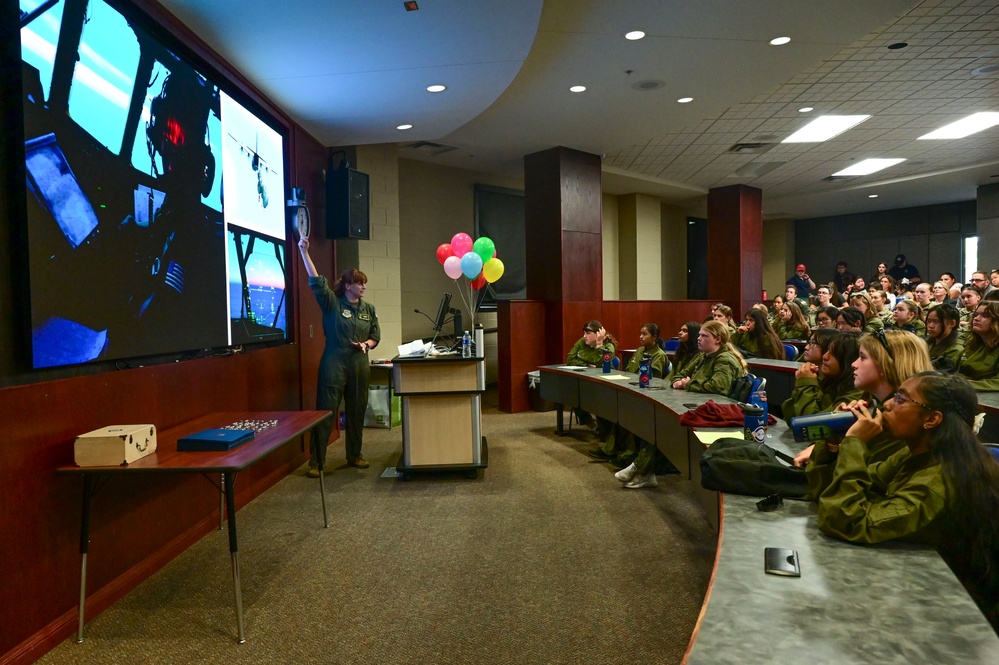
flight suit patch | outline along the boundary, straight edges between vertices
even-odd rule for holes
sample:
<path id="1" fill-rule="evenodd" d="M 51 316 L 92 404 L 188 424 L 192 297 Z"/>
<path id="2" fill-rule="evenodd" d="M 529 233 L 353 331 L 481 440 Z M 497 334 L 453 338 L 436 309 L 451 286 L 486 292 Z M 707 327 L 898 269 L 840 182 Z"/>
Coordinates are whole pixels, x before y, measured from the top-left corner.
<path id="1" fill-rule="evenodd" d="M 352 313 L 349 309 L 345 309 L 341 311 L 343 318 L 348 318 L 348 319 L 352 317 Z"/>
<path id="2" fill-rule="evenodd" d="M 367 321 L 371 319 L 370 314 L 369 316 L 368 314 L 363 312 L 358 314 L 358 319 Z"/>

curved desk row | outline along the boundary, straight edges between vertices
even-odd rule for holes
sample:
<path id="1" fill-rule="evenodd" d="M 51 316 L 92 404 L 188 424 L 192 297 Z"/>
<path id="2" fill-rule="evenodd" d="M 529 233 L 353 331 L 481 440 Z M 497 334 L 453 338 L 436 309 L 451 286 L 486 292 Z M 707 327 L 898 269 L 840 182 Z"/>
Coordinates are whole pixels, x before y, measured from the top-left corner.
<path id="1" fill-rule="evenodd" d="M 709 519 L 718 526 L 719 536 L 714 572 L 685 661 L 691 664 L 806 662 L 812 663 L 976 663 L 999 662 L 999 639 L 944 561 L 933 549 L 902 543 L 880 546 L 858 546 L 832 539 L 819 532 L 814 503 L 788 500 L 782 509 L 767 513 L 756 510 L 757 498 L 721 494 L 700 489 L 699 459 L 704 447 L 689 429 L 679 424 L 679 417 L 691 404 L 731 402 L 725 397 L 671 390 L 662 380 L 654 379 L 650 390 L 639 390 L 635 376 L 614 372 L 606 376 L 598 369 L 566 370 L 542 366 L 541 397 L 566 406 L 578 406 L 624 426 L 657 446 L 698 488 Z M 766 576 L 762 562 L 766 546 L 798 550 L 801 578 Z M 781 421 L 768 431 L 768 444 L 790 454 L 802 449 Z"/>

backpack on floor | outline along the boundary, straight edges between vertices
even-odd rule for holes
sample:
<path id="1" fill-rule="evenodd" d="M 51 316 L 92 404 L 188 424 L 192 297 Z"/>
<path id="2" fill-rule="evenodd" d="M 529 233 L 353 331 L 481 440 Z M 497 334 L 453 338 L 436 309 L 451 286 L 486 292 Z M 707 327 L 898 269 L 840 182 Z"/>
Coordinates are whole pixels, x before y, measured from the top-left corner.
<path id="1" fill-rule="evenodd" d="M 804 469 L 793 466 L 793 457 L 762 444 L 738 438 L 723 438 L 712 443 L 702 456 L 700 462 L 702 486 L 707 489 L 730 493 L 764 497 L 778 493 L 784 497 L 804 497 L 809 491 Z"/>

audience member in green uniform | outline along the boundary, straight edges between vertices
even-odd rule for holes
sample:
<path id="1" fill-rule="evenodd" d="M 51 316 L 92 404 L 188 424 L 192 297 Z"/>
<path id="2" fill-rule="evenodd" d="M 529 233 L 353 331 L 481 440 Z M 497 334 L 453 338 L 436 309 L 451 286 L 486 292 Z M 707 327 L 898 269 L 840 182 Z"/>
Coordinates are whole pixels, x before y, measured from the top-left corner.
<path id="1" fill-rule="evenodd" d="M 775 327 L 775 331 L 781 340 L 796 340 L 807 339 L 809 326 L 799 306 L 795 303 L 791 301 L 786 301 L 779 311 L 779 320 Z"/>
<path id="2" fill-rule="evenodd" d="M 972 320 L 981 300 L 981 294 L 976 288 L 969 286 L 961 290 L 960 299 L 961 305 L 958 309 L 961 316 L 961 320 L 959 324 L 959 341 L 962 345 L 966 343 L 967 337 L 970 333 Z"/>
<path id="3" fill-rule="evenodd" d="M 895 330 L 910 332 L 920 337 L 925 337 L 925 325 L 922 319 L 922 310 L 913 300 L 899 300 L 896 305 L 893 311 L 894 324 L 887 328 Z"/>
<path id="4" fill-rule="evenodd" d="M 860 398 L 863 392 L 855 387 L 852 366 L 859 354 L 859 334 L 823 329 L 815 330 L 810 344 L 817 349 L 825 348 L 818 363 L 806 362 L 797 370 L 795 383 L 791 397 L 782 404 L 783 419 L 788 420 L 793 417 L 831 411 L 841 404 L 845 404 Z M 806 357 L 814 357 L 814 352 L 806 347 Z"/>
<path id="5" fill-rule="evenodd" d="M 309 253 L 309 239 L 303 237 L 299 242 L 300 252 L 309 278 L 308 282 L 323 313 L 322 320 L 326 343 L 319 367 L 316 409 L 336 412 L 342 397 L 346 422 L 345 451 L 348 465 L 360 468 L 368 468 L 369 464 L 362 456 L 362 435 L 367 404 L 369 371 L 368 351 L 376 347 L 380 339 L 380 330 L 374 306 L 362 300 L 365 294 L 367 278 L 363 272 L 353 269 L 346 270 L 331 290 L 325 277 L 319 274 Z M 324 465 L 332 424 L 328 419 L 313 429 L 311 440 L 310 477 L 318 477 Z"/>
<path id="6" fill-rule="evenodd" d="M 649 354 L 652 367 L 652 373 L 655 378 L 664 378 L 669 360 L 662 346 L 659 325 L 652 323 L 646 323 L 640 328 L 639 337 L 640 346 L 631 357 L 625 371 L 638 374 L 644 354 Z M 620 467 L 627 466 L 636 455 L 637 449 L 635 436 L 619 425 L 613 424 L 613 435 L 601 446 L 587 452 L 588 455 L 596 459 L 616 461 Z"/>
<path id="7" fill-rule="evenodd" d="M 734 313 L 732 309 L 726 305 L 722 304 L 718 304 L 712 309 L 711 319 L 722 323 L 729 328 L 730 333 L 735 332 L 736 328 L 734 320 Z"/>
<path id="8" fill-rule="evenodd" d="M 948 303 L 942 303 L 932 309 L 927 313 L 926 320 L 927 340 L 930 357 L 935 369 L 946 371 L 955 371 L 963 351 L 963 345 L 958 341 L 960 316 L 957 308 Z"/>
<path id="9" fill-rule="evenodd" d="M 999 466 L 975 435 L 973 427 L 979 404 L 973 388 L 962 376 L 933 371 L 921 373 L 906 380 L 874 415 L 862 400 L 851 406 L 858 419 L 839 444 L 829 443 L 822 463 L 810 464 L 806 472 L 818 490 L 818 522 L 820 530 L 833 537 L 856 543 L 877 543 L 898 539 L 935 545 L 995 628 L 999 630 L 999 493 Z M 872 460 L 870 443 L 886 435 L 903 443 L 905 447 L 883 461 Z"/>
<path id="10" fill-rule="evenodd" d="M 858 333 L 863 332 L 863 328 L 865 324 L 865 319 L 863 313 L 855 307 L 847 306 L 840 310 L 836 319 L 836 329 L 843 332 L 853 332 Z"/>
<path id="11" fill-rule="evenodd" d="M 697 338 L 698 349 L 704 354 L 704 360 L 690 375 L 684 374 L 672 383 L 672 388 L 697 392 L 727 395 L 735 379 L 745 375 L 748 370 L 745 360 L 735 347 L 731 344 L 729 329 L 718 321 L 710 321 L 702 325 Z"/>
<path id="12" fill-rule="evenodd" d="M 820 308 L 815 311 L 816 328 L 836 328 L 836 321 L 839 315 L 840 310 L 832 306 Z"/>
<path id="13" fill-rule="evenodd" d="M 869 296 L 875 313 L 881 321 L 884 327 L 893 321 L 893 314 L 890 306 L 894 304 L 894 298 L 889 302 L 888 293 L 880 288 L 869 291 Z"/>
<path id="14" fill-rule="evenodd" d="M 703 360 L 703 354 L 698 350 L 697 339 L 701 326 L 698 322 L 689 321 L 681 326 L 677 338 L 679 345 L 673 356 L 672 370 L 665 378 L 666 382 L 671 385 L 675 380 L 691 374 Z"/>
<path id="15" fill-rule="evenodd" d="M 979 304 L 972 322 L 972 327 L 958 364 L 958 372 L 965 376 L 977 391 L 999 391 L 999 300 L 984 300 Z"/>
<path id="16" fill-rule="evenodd" d="M 862 314 L 864 318 L 864 323 L 861 331 L 869 333 L 879 328 L 884 328 L 884 323 L 878 315 L 870 295 L 866 291 L 853 293 L 850 298 L 849 305 L 859 310 Z"/>
<path id="17" fill-rule="evenodd" d="M 773 298 L 772 303 L 768 311 L 768 319 L 770 322 L 772 327 L 776 328 L 777 323 L 780 319 L 780 310 L 786 300 L 780 295 L 778 295 Z"/>
<path id="18" fill-rule="evenodd" d="M 864 334 L 861 338 L 858 358 L 853 364 L 855 388 L 864 392 L 862 399 L 870 406 L 876 408 L 895 392 L 903 381 L 921 372 L 933 370 L 926 343 L 914 334 L 903 331 L 881 331 L 871 334 Z M 902 443 L 882 435 L 869 443 L 873 461 L 882 461 L 902 447 Z M 822 464 L 827 452 L 824 441 L 818 441 L 795 456 L 795 466 L 804 466 L 817 459 Z M 818 495 L 812 488 L 810 479 L 810 496 L 814 499 Z M 840 405 L 836 410 L 843 410 L 845 405 Z"/>
<path id="19" fill-rule="evenodd" d="M 746 313 L 744 322 L 731 337 L 732 344 L 743 351 L 757 357 L 769 359 L 782 360 L 786 358 L 782 342 L 767 320 L 766 314 L 760 310 L 755 308 Z"/>
<path id="20" fill-rule="evenodd" d="M 565 364 L 570 366 L 593 367 L 602 366 L 605 349 L 614 355 L 617 347 L 617 340 L 607 332 L 599 321 L 591 320 L 584 325 L 582 338 L 576 342 L 567 355 Z M 590 429 L 597 437 L 609 432 L 611 426 L 601 420 L 600 424 L 595 423 L 593 415 L 575 406 L 572 410 L 580 424 Z"/>

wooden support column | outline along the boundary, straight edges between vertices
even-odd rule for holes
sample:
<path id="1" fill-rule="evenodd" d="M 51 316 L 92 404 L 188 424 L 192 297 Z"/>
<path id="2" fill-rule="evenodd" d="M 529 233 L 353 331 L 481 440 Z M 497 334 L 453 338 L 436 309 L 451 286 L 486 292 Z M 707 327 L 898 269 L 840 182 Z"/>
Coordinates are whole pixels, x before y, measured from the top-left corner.
<path id="1" fill-rule="evenodd" d="M 743 185 L 709 189 L 707 210 L 708 216 L 708 295 L 711 300 L 725 303 L 732 307 L 736 318 L 740 320 L 752 305 L 760 301 L 762 288 L 762 190 Z"/>
<path id="2" fill-rule="evenodd" d="M 527 298 L 545 302 L 545 330 L 537 333 L 545 335 L 546 363 L 563 362 L 568 349 L 579 338 L 585 321 L 601 318 L 603 300 L 601 223 L 602 219 L 601 160 L 599 156 L 562 147 L 558 147 L 525 156 L 525 220 L 526 224 Z"/>

